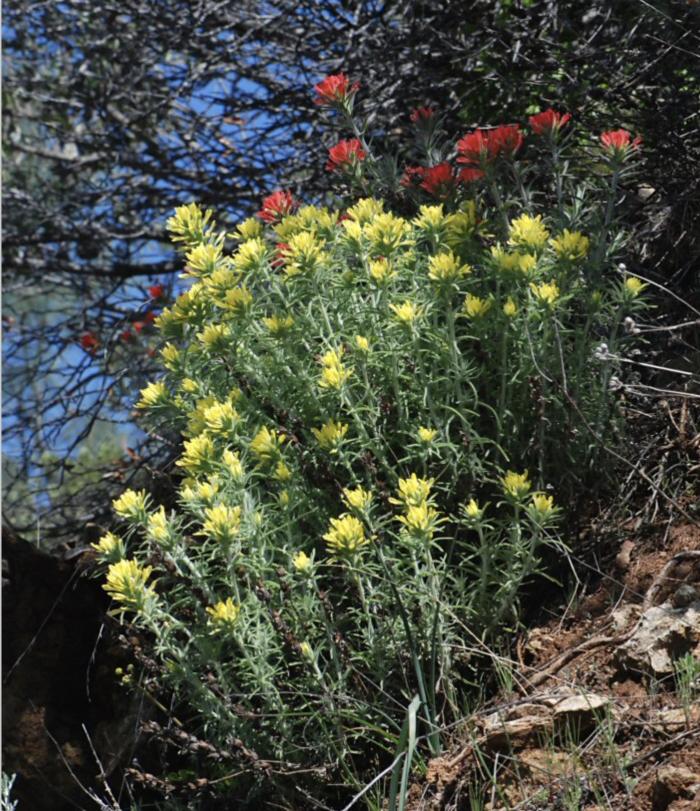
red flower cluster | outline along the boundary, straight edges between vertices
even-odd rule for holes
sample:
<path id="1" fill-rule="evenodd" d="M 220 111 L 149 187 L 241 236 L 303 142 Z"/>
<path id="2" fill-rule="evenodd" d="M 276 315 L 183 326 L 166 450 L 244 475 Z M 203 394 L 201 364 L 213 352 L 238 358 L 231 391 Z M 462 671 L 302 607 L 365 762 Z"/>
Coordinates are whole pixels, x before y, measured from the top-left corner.
<path id="1" fill-rule="evenodd" d="M 447 162 L 443 162 L 433 167 L 410 167 L 406 168 L 401 184 L 410 187 L 414 186 L 421 188 L 434 197 L 443 200 L 449 197 L 455 188 L 457 180 L 454 175 L 451 165 Z"/>
<path id="2" fill-rule="evenodd" d="M 518 125 L 503 125 L 491 130 L 476 130 L 460 139 L 457 144 L 459 155 L 457 162 L 467 167 L 460 173 L 459 180 L 470 181 L 483 177 L 487 166 L 495 161 L 499 156 L 512 157 L 522 144 L 523 140 L 522 132 Z"/>
<path id="3" fill-rule="evenodd" d="M 411 123 L 418 124 L 426 123 L 432 120 L 435 114 L 435 110 L 429 106 L 424 106 L 412 110 L 410 114 Z"/>
<path id="4" fill-rule="evenodd" d="M 365 159 L 366 153 L 362 147 L 361 141 L 357 138 L 348 140 L 341 140 L 333 147 L 329 149 L 329 157 L 326 167 L 326 171 L 347 171 L 352 169 L 359 163 Z"/>
<path id="5" fill-rule="evenodd" d="M 149 286 L 148 291 L 150 298 L 156 300 L 162 298 L 164 294 L 164 289 L 163 285 L 157 284 L 152 286 Z"/>
<path id="6" fill-rule="evenodd" d="M 570 113 L 561 114 L 550 108 L 542 112 L 529 117 L 530 126 L 534 134 L 540 136 L 552 134 L 557 134 L 562 127 L 566 125 L 571 118 Z"/>
<path id="7" fill-rule="evenodd" d="M 339 73 L 340 74 L 330 75 L 314 86 L 316 94 L 315 103 L 321 105 L 327 105 L 331 106 L 342 105 L 352 98 L 359 88 L 359 82 L 351 83 L 345 74 Z"/>
<path id="8" fill-rule="evenodd" d="M 263 200 L 262 207 L 258 214 L 261 219 L 268 223 L 273 223 L 292 212 L 296 206 L 296 202 L 290 192 L 281 190 L 277 190 L 268 196 Z"/>
<path id="9" fill-rule="evenodd" d="M 641 136 L 636 136 L 633 140 L 630 132 L 622 128 L 617 130 L 603 132 L 600 136 L 600 140 L 604 149 L 611 157 L 624 158 L 630 151 L 639 149 L 642 142 Z"/>
<path id="10" fill-rule="evenodd" d="M 99 341 L 97 337 L 91 332 L 86 332 L 81 335 L 79 340 L 82 348 L 91 353 L 95 351 L 99 345 Z"/>

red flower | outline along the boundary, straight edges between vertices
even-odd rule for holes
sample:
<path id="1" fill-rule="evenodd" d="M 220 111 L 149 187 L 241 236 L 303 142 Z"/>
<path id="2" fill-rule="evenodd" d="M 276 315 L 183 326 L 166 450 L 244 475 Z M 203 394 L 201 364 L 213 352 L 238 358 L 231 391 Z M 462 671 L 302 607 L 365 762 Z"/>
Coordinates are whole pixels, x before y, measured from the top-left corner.
<path id="1" fill-rule="evenodd" d="M 284 242 L 280 242 L 276 244 L 276 249 L 274 257 L 271 263 L 272 267 L 280 267 L 284 265 L 286 261 L 286 253 L 289 249 L 289 244 Z"/>
<path id="2" fill-rule="evenodd" d="M 446 161 L 435 166 L 424 169 L 422 181 L 419 186 L 434 197 L 440 199 L 445 199 L 451 194 L 455 187 L 455 179 L 451 165 Z"/>
<path id="3" fill-rule="evenodd" d="M 530 126 L 534 134 L 539 136 L 548 135 L 552 133 L 556 134 L 571 118 L 570 113 L 561 114 L 550 108 L 549 109 L 529 117 Z"/>
<path id="4" fill-rule="evenodd" d="M 146 324 L 152 324 L 159 314 L 154 311 L 150 310 L 144 314 L 144 320 Z"/>
<path id="5" fill-rule="evenodd" d="M 435 114 L 435 110 L 429 106 L 424 106 L 412 110 L 410 114 L 410 119 L 412 123 L 417 124 L 426 123 L 432 120 Z"/>
<path id="6" fill-rule="evenodd" d="M 483 170 L 500 156 L 511 157 L 520 147 L 523 141 L 523 135 L 518 125 L 503 125 L 491 130 L 476 130 L 460 139 L 457 144 L 457 148 L 460 155 L 457 159 L 458 163 L 465 164 L 472 171 L 461 173 L 460 179 L 474 180 L 483 175 Z M 475 171 L 482 172 L 478 176 Z"/>
<path id="7" fill-rule="evenodd" d="M 422 167 L 406 167 L 402 178 L 400 184 L 405 187 L 412 187 L 416 188 L 419 187 L 423 180 L 425 169 Z"/>
<path id="8" fill-rule="evenodd" d="M 140 334 L 146 325 L 144 321 L 136 321 L 132 324 L 134 331 L 138 334 Z"/>
<path id="9" fill-rule="evenodd" d="M 125 342 L 130 342 L 133 338 L 134 337 L 130 329 L 126 329 L 120 333 L 120 339 Z"/>
<path id="10" fill-rule="evenodd" d="M 86 332 L 81 335 L 80 340 L 79 338 L 81 347 L 87 351 L 92 352 L 99 346 L 99 341 L 95 335 L 90 332 Z"/>
<path id="11" fill-rule="evenodd" d="M 352 169 L 359 163 L 365 159 L 366 154 L 359 139 L 351 139 L 349 140 L 341 140 L 336 145 L 329 149 L 329 159 L 326 165 L 326 171 L 347 171 Z"/>
<path id="12" fill-rule="evenodd" d="M 296 206 L 296 202 L 291 193 L 287 191 L 278 190 L 267 196 L 263 201 L 262 207 L 258 214 L 259 217 L 266 222 L 273 223 L 292 212 Z"/>
<path id="13" fill-rule="evenodd" d="M 344 104 L 352 98 L 359 88 L 359 83 L 357 82 L 351 84 L 348 78 L 342 73 L 330 75 L 314 86 L 316 94 L 315 103 L 321 105 L 327 105 L 332 106 Z"/>
<path id="14" fill-rule="evenodd" d="M 599 137 L 605 151 L 612 157 L 625 158 L 630 151 L 639 149 L 642 142 L 641 136 L 636 136 L 633 140 L 630 132 L 622 128 L 617 130 L 603 132 Z"/>
<path id="15" fill-rule="evenodd" d="M 151 299 L 159 299 L 163 297 L 164 293 L 164 289 L 163 285 L 158 284 L 148 287 L 148 292 Z"/>
<path id="16" fill-rule="evenodd" d="M 473 182 L 480 179 L 484 177 L 485 172 L 481 170 L 472 168 L 466 168 L 461 170 L 458 176 L 458 182 Z"/>

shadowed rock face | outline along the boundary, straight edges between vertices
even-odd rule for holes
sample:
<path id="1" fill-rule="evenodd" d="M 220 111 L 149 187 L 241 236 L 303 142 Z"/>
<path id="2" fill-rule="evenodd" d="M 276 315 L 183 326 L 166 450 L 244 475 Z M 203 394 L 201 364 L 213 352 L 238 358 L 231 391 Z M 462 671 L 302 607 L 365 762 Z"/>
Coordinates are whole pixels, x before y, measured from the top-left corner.
<path id="1" fill-rule="evenodd" d="M 39 811 L 95 807 L 78 782 L 88 789 L 94 788 L 98 767 L 91 753 L 82 724 L 92 736 L 98 722 L 112 719 L 115 715 L 114 692 L 106 678 L 107 665 L 94 661 L 95 650 L 104 661 L 104 654 L 97 644 L 107 602 L 97 583 L 85 577 L 77 560 L 65 561 L 46 554 L 3 530 L 3 556 L 4 560 L 2 606 L 3 638 L 3 768 L 8 773 L 18 773 L 13 795 L 19 802 L 19 807 Z"/>

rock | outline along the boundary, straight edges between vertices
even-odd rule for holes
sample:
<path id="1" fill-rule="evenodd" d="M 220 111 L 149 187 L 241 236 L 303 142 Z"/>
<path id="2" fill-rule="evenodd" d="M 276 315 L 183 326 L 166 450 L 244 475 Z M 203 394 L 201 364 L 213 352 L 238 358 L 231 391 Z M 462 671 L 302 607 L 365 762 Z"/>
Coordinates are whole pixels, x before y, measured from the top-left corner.
<path id="1" fill-rule="evenodd" d="M 631 560 L 631 554 L 635 547 L 635 543 L 633 541 L 627 540 L 622 543 L 620 550 L 615 559 L 615 565 L 619 571 L 624 572 L 629 568 Z"/>
<path id="2" fill-rule="evenodd" d="M 692 584 L 684 583 L 678 588 L 672 596 L 671 599 L 672 606 L 677 609 L 686 607 L 699 600 L 700 600 L 700 592 Z"/>
<path id="3" fill-rule="evenodd" d="M 653 791 L 652 803 L 652 811 L 665 811 L 677 799 L 688 800 L 692 799 L 700 788 L 700 775 L 688 769 L 672 766 L 664 766 L 658 770 Z"/>
<path id="4" fill-rule="evenodd" d="M 618 664 L 623 670 L 657 676 L 664 676 L 673 673 L 673 660 L 690 652 L 697 656 L 700 652 L 700 600 L 684 607 L 675 609 L 669 602 L 650 608 L 642 614 L 639 625 L 632 636 L 616 650 L 615 655 Z"/>
<path id="5" fill-rule="evenodd" d="M 677 708 L 662 710 L 657 713 L 651 720 L 652 727 L 656 730 L 668 733 L 675 733 L 680 732 L 689 727 L 700 723 L 700 706 L 694 705 L 689 707 L 687 711 L 682 708 Z"/>

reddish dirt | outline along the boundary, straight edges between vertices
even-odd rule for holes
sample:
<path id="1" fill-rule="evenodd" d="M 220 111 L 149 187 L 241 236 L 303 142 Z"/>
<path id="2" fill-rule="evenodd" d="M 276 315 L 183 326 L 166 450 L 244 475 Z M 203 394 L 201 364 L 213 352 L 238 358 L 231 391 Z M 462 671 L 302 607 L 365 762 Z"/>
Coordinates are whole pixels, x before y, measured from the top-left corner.
<path id="1" fill-rule="evenodd" d="M 461 738 L 448 754 L 430 761 L 424 780 L 411 788 L 410 809 L 432 811 L 572 811 L 700 811 L 700 687 L 689 700 L 681 701 L 673 674 L 658 679 L 639 672 L 626 672 L 616 652 L 623 638 L 635 628 L 643 607 L 671 605 L 682 585 L 695 587 L 700 598 L 700 557 L 669 564 L 676 553 L 700 551 L 700 527 L 686 523 L 671 527 L 660 525 L 641 537 L 632 533 L 621 539 L 608 570 L 588 594 L 581 594 L 576 606 L 563 609 L 560 617 L 530 629 L 519 639 L 513 659 L 514 680 L 521 688 L 518 694 L 496 696 L 487 709 L 469 719 L 473 746 Z M 604 711 L 577 714 L 578 725 L 559 725 L 541 709 L 542 701 L 563 691 L 580 697 L 584 692 L 605 703 Z M 498 727 L 489 726 L 489 715 L 498 712 Z M 577 656 L 569 653 L 579 645 Z"/>

